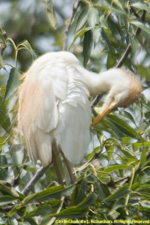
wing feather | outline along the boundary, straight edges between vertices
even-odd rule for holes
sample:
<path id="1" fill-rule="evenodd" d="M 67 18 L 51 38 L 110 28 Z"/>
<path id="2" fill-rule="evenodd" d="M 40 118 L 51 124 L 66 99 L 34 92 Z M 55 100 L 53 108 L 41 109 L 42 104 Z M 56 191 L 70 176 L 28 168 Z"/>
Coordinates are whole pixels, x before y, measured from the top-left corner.
<path id="1" fill-rule="evenodd" d="M 28 152 L 34 164 L 38 158 L 42 161 L 43 166 L 47 166 L 50 163 L 52 155 L 52 142 L 51 131 L 56 128 L 58 120 L 58 116 L 57 105 L 54 93 L 53 83 L 47 82 L 47 84 L 41 83 L 38 79 L 34 79 L 34 75 L 27 76 L 25 80 L 21 86 L 19 92 L 19 111 L 18 116 L 19 124 L 23 132 L 26 141 Z"/>
<path id="2" fill-rule="evenodd" d="M 88 148 L 90 140 L 90 132 L 91 114 L 91 110 L 88 98 L 89 93 L 84 84 L 84 79 L 82 76 L 75 68 L 68 66 L 67 69 L 68 79 L 68 83 L 67 96 L 65 100 L 61 102 L 58 106 L 59 117 L 58 124 L 54 132 L 54 137 L 55 135 L 57 145 L 59 145 L 64 153 L 67 159 L 74 164 L 79 164 L 82 158 L 85 154 Z"/>

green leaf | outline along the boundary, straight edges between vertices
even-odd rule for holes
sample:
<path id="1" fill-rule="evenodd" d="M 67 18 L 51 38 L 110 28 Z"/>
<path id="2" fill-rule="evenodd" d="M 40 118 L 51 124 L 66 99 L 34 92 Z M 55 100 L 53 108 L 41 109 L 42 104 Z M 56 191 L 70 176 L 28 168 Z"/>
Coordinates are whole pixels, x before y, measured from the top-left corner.
<path id="1" fill-rule="evenodd" d="M 130 165 L 120 165 L 116 164 L 118 165 L 112 165 L 105 169 L 104 172 L 105 172 L 109 173 L 114 171 L 117 170 L 122 170 L 132 168 L 132 166 Z"/>
<path id="2" fill-rule="evenodd" d="M 138 43 L 134 36 L 130 35 L 130 40 L 132 48 L 131 48 L 133 56 L 135 54 L 136 54 L 138 47 Z"/>
<path id="3" fill-rule="evenodd" d="M 12 204 L 15 200 L 16 202 L 16 198 L 12 196 L 6 195 L 2 196 L 0 196 L 0 206 L 4 206 L 10 204 Z"/>
<path id="4" fill-rule="evenodd" d="M 83 39 L 85 32 L 89 31 L 91 28 L 92 27 L 88 27 L 83 29 L 82 29 L 75 35 L 74 39 L 69 48 L 69 51 L 71 49 L 76 40 L 80 37 L 82 39 Z"/>
<path id="5" fill-rule="evenodd" d="M 4 73 L 0 74 L 0 87 L 4 86 L 6 84 L 8 80 L 9 74 L 7 73 L 2 74 Z"/>
<path id="6" fill-rule="evenodd" d="M 137 142 L 132 144 L 133 146 L 134 151 L 136 151 L 140 149 L 138 148 L 149 147 L 150 147 L 150 142 Z"/>
<path id="7" fill-rule="evenodd" d="M 88 14 L 88 19 L 89 27 L 90 25 L 93 29 L 95 26 L 95 25 L 99 23 L 99 14 L 97 9 L 92 7 L 91 7 Z"/>
<path id="8" fill-rule="evenodd" d="M 114 2 L 113 2 L 116 6 L 122 10 L 124 10 L 122 5 L 123 3 L 119 0 L 114 0 Z"/>
<path id="9" fill-rule="evenodd" d="M 102 29 L 102 33 L 101 33 L 103 38 L 107 45 L 109 52 L 110 50 L 111 56 L 113 59 L 113 51 L 111 43 L 108 36 L 107 35 L 107 34 L 103 28 Z"/>
<path id="10" fill-rule="evenodd" d="M 147 149 L 145 148 L 143 148 L 141 154 L 141 165 L 144 165 L 146 163 L 147 159 L 146 155 L 147 151 Z"/>
<path id="11" fill-rule="evenodd" d="M 120 148 L 120 146 L 117 147 L 119 148 L 121 152 L 123 152 L 124 155 L 128 158 L 132 158 L 136 160 L 137 160 L 136 156 L 129 150 L 128 150 L 124 148 Z"/>
<path id="12" fill-rule="evenodd" d="M 7 46 L 6 40 L 4 36 L 4 32 L 0 27 L 0 38 L 5 45 Z"/>
<path id="13" fill-rule="evenodd" d="M 83 179 L 81 180 L 75 185 L 75 189 L 74 189 L 72 194 L 71 196 L 71 200 L 72 204 L 70 205 L 75 204 L 76 204 L 76 205 L 80 203 L 82 201 L 83 201 L 86 195 L 85 192 L 86 194 L 87 182 Z"/>
<path id="14" fill-rule="evenodd" d="M 150 72 L 150 68 L 148 66 L 147 68 L 141 65 L 139 65 L 137 66 L 139 74 L 141 74 L 142 77 L 146 79 L 147 82 L 150 82 L 150 75 L 149 77 Z"/>
<path id="15" fill-rule="evenodd" d="M 120 31 L 121 33 L 120 28 L 118 25 L 118 23 L 115 18 L 116 17 L 111 16 L 113 15 L 111 13 L 107 19 L 108 26 L 107 30 L 108 29 L 112 32 L 110 33 L 112 38 L 114 38 L 118 43 L 118 36 L 120 36 Z"/>
<path id="16" fill-rule="evenodd" d="M 11 186 L 5 182 L 1 181 L 0 182 L 0 190 L 8 195 L 8 194 L 13 197 L 18 198 L 19 196 L 19 195 L 13 187 L 9 187 Z"/>
<path id="17" fill-rule="evenodd" d="M 149 27 L 148 27 L 142 23 L 138 21 L 132 21 L 131 24 L 135 25 L 137 27 L 142 28 L 140 29 L 148 33 L 149 34 L 150 34 L 150 30 Z"/>
<path id="18" fill-rule="evenodd" d="M 97 195 L 95 193 L 91 193 L 88 195 L 87 196 L 81 203 L 76 206 L 77 207 L 85 208 L 89 207 L 95 203 L 97 199 Z"/>
<path id="19" fill-rule="evenodd" d="M 100 198 L 103 200 L 104 199 L 110 195 L 111 194 L 107 185 L 100 180 L 93 174 L 92 173 L 89 177 L 88 175 L 88 180 L 91 184 L 91 181 L 93 185 L 95 185 Z"/>
<path id="20" fill-rule="evenodd" d="M 75 207 L 71 207 L 69 208 L 68 208 L 64 210 L 63 210 L 59 213 L 53 214 L 50 216 L 54 217 L 52 216 L 59 218 L 57 217 L 64 218 L 70 218 L 68 219 L 75 218 L 84 218 L 85 215 L 87 211 L 87 208 L 79 208 Z"/>
<path id="21" fill-rule="evenodd" d="M 28 50 L 33 57 L 35 59 L 36 59 L 36 55 L 32 48 L 30 44 L 26 39 L 25 41 L 18 45 L 17 48 L 18 51 L 22 49 L 24 49 Z"/>
<path id="22" fill-rule="evenodd" d="M 0 69 L 4 67 L 4 64 L 3 59 L 1 53 L 0 55 Z"/>
<path id="23" fill-rule="evenodd" d="M 54 186 L 56 187 L 51 187 L 43 191 L 41 191 L 35 194 L 31 194 L 31 195 L 26 197 L 23 201 L 22 204 L 25 204 L 33 202 L 35 200 L 39 202 L 46 201 L 53 199 L 58 199 L 67 194 L 71 193 L 73 191 L 74 187 L 75 186 L 67 187 L 69 188 L 65 188 L 62 186 Z"/>
<path id="24" fill-rule="evenodd" d="M 56 211 L 59 206 L 61 202 L 60 200 L 51 200 L 46 203 L 43 203 L 41 208 L 41 205 L 32 211 L 30 211 L 30 212 L 26 214 L 24 218 L 32 217 L 42 215 L 42 216 L 47 215 L 49 215 L 51 213 L 57 212 Z"/>
<path id="25" fill-rule="evenodd" d="M 115 64 L 114 56 L 113 58 L 112 55 L 109 51 L 108 53 L 107 62 L 107 69 L 108 69 L 112 68 Z"/>
<path id="26" fill-rule="evenodd" d="M 90 29 L 89 31 L 85 32 L 84 37 L 83 45 L 83 49 L 84 63 L 84 67 L 86 67 L 88 60 L 89 60 L 92 47 L 92 33 Z"/>
<path id="27" fill-rule="evenodd" d="M 124 197 L 130 193 L 131 192 L 127 187 L 127 185 L 124 186 L 120 188 L 114 193 L 109 196 L 105 199 L 102 201 L 106 202 L 110 202 L 116 200 L 117 200 Z"/>
<path id="28" fill-rule="evenodd" d="M 101 25 L 104 29 L 108 29 L 108 27 L 106 25 L 106 20 L 105 15 L 101 15 L 100 19 L 100 23 Z"/>
<path id="29" fill-rule="evenodd" d="M 117 126 L 117 129 L 119 129 L 125 134 L 128 136 L 130 136 L 137 139 L 138 135 L 139 136 L 135 129 L 134 129 L 126 122 L 122 119 L 117 116 L 113 115 L 108 115 L 109 119 Z"/>
<path id="30" fill-rule="evenodd" d="M 125 202 L 124 199 L 120 199 L 116 201 L 115 201 L 109 213 L 109 215 L 113 215 L 116 211 L 116 210 L 125 206 Z"/>
<path id="31" fill-rule="evenodd" d="M 16 68 L 12 68 L 10 72 L 9 77 L 6 88 L 5 96 L 5 100 L 6 100 L 11 96 L 12 96 L 18 87 L 20 83 L 19 76 L 20 78 L 20 74 Z"/>
<path id="32" fill-rule="evenodd" d="M 6 106 L 2 98 L 1 97 L 0 95 L 0 124 L 7 133 L 9 133 L 10 132 L 11 124 L 9 116 L 7 114 Z"/>
<path id="33" fill-rule="evenodd" d="M 85 6 L 79 15 L 78 18 L 76 22 L 76 29 L 75 27 L 76 31 L 79 31 L 85 24 L 87 22 L 90 10 L 90 9 L 87 5 L 86 8 Z"/>
<path id="34" fill-rule="evenodd" d="M 97 28 L 97 27 L 93 29 L 93 37 L 94 45 L 96 46 L 100 39 L 101 35 L 101 29 L 103 28 Z"/>
<path id="35" fill-rule="evenodd" d="M 43 2 L 46 8 L 47 8 L 47 12 L 50 25 L 55 29 L 56 29 L 57 21 L 57 20 L 53 7 L 52 0 L 43 0 Z"/>
<path id="36" fill-rule="evenodd" d="M 145 10 L 149 12 L 150 12 L 150 7 L 147 5 L 149 4 L 145 4 L 141 2 L 134 2 L 136 3 L 132 3 L 132 7 L 134 7 L 141 10 Z"/>
<path id="37" fill-rule="evenodd" d="M 110 11 L 114 13 L 118 16 L 124 16 L 122 17 L 126 16 L 126 12 L 121 8 L 121 9 L 116 8 L 118 7 L 110 7 Z"/>
<path id="38" fill-rule="evenodd" d="M 110 195 L 110 192 L 107 185 L 101 181 L 97 182 L 96 181 L 96 186 L 100 197 L 102 200 L 106 198 Z"/>

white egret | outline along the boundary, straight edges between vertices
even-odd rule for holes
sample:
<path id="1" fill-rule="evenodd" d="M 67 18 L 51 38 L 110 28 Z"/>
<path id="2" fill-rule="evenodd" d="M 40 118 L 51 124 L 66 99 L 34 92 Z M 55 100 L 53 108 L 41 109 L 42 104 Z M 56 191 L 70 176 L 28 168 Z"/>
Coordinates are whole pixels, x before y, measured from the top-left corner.
<path id="1" fill-rule="evenodd" d="M 91 110 L 89 101 L 89 97 L 98 95 L 102 93 L 107 92 L 101 112 L 91 124 L 94 125 L 111 111 L 115 110 L 119 107 L 125 107 L 137 100 L 139 98 L 141 91 L 141 85 L 137 77 L 130 73 L 122 69 L 118 69 L 114 68 L 100 74 L 93 73 L 87 70 L 81 66 L 77 58 L 72 54 L 68 52 L 52 52 L 44 55 L 35 60 L 27 72 L 23 76 L 23 81 L 18 90 L 19 101 L 18 120 L 19 126 L 22 130 L 25 139 L 28 152 L 30 157 L 34 163 L 39 159 L 44 167 L 48 166 L 54 156 L 53 162 L 55 162 L 55 150 L 60 148 L 65 158 L 74 165 L 79 164 L 81 160 L 87 151 L 90 140 L 91 114 Z"/>

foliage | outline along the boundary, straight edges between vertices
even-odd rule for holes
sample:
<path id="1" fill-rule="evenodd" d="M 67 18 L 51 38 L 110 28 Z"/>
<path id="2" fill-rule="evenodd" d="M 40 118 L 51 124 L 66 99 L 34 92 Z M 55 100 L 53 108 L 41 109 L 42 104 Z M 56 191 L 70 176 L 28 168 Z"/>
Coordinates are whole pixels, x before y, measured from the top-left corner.
<path id="1" fill-rule="evenodd" d="M 9 4 L 7 16 L 1 15 L 2 27 L 0 31 L 0 125 L 0 224 L 63 224 L 79 224 L 86 223 L 97 224 L 96 220 L 111 223 L 121 224 L 120 220 L 150 220 L 150 141 L 150 114 L 148 93 L 149 88 L 150 40 L 149 36 L 150 30 L 150 4 L 148 0 L 142 1 L 104 0 L 82 0 L 75 3 L 71 19 L 66 21 L 66 29 L 63 40 L 62 34 L 64 29 L 66 17 L 61 8 L 54 4 L 54 9 L 50 1 L 37 1 L 33 1 L 26 7 L 19 1 L 5 1 Z M 17 104 L 15 92 L 20 82 L 20 74 L 25 71 L 34 58 L 44 52 L 38 38 L 47 38 L 51 35 L 55 40 L 52 45 L 52 50 L 59 50 L 63 46 L 76 54 L 83 63 L 89 70 L 100 71 L 119 65 L 121 56 L 124 66 L 140 76 L 141 81 L 144 77 L 143 86 L 143 94 L 139 100 L 127 109 L 121 109 L 117 112 L 110 115 L 92 129 L 93 137 L 98 140 L 92 151 L 86 156 L 81 165 L 75 168 L 76 183 L 67 187 L 59 186 L 53 166 L 46 170 L 45 174 L 33 187 L 27 197 L 21 193 L 39 167 L 40 161 L 36 167 L 27 159 L 22 142 L 18 137 L 15 120 Z M 55 18 L 61 17 L 62 25 Z M 99 107 L 101 103 L 96 106 Z"/>

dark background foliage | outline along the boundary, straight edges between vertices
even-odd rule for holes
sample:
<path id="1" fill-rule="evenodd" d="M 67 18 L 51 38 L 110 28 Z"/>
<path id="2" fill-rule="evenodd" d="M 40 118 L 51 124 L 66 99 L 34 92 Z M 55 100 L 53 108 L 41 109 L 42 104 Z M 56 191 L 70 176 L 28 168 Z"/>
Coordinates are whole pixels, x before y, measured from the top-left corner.
<path id="1" fill-rule="evenodd" d="M 150 111 L 149 107 L 150 95 L 149 85 L 150 81 L 150 4 L 148 0 L 143 1 L 105 0 L 56 1 L 27 0 L 5 1 L 0 0 L 0 7 L 0 81 L 0 224 L 55 224 L 59 223 L 64 224 L 82 224 L 88 222 L 95 225 L 99 221 L 106 221 L 110 224 L 120 224 L 119 220 L 129 220 L 128 224 L 133 220 L 150 220 L 150 141 Z M 25 72 L 36 57 L 48 51 L 67 50 L 73 52 L 79 59 L 84 66 L 90 70 L 98 72 L 117 66 L 123 66 L 139 76 L 143 85 L 142 98 L 126 109 L 120 109 L 116 112 L 112 113 L 91 130 L 93 138 L 93 145 L 92 150 L 83 160 L 81 164 L 75 169 L 76 183 L 67 187 L 58 186 L 56 174 L 52 165 L 46 170 L 44 175 L 34 184 L 33 179 L 34 175 L 40 166 L 40 161 L 35 168 L 26 155 L 24 146 L 17 130 L 16 123 L 17 99 L 15 92 L 20 82 L 20 75 Z M 24 197 L 22 193 L 29 181 L 33 183 L 32 188 Z M 95 114 L 99 109 L 101 101 L 92 109 Z M 59 157 L 57 158 L 60 168 L 64 169 Z M 92 106 L 94 99 L 90 99 Z"/>

